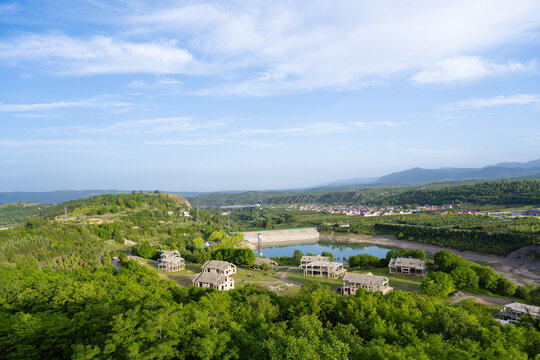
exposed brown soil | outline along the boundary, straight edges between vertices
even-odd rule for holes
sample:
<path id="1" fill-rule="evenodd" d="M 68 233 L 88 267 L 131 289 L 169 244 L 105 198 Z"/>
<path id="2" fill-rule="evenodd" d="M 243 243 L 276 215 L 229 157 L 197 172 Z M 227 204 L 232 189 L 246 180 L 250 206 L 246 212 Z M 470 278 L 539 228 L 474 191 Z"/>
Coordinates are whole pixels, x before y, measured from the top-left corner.
<path id="1" fill-rule="evenodd" d="M 511 303 L 512 301 L 508 299 L 489 296 L 483 295 L 466 295 L 450 302 L 450 304 L 454 304 L 469 299 L 473 299 L 478 303 L 486 305 L 505 305 Z"/>

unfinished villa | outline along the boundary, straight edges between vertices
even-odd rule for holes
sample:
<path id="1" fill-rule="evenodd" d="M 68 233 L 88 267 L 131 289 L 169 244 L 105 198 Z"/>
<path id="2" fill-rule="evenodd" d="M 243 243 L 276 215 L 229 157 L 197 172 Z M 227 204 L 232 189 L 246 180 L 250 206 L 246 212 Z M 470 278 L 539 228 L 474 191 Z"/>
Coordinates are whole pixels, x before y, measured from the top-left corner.
<path id="1" fill-rule="evenodd" d="M 315 255 L 305 255 L 304 257 L 303 255 L 300 261 L 300 267 L 302 267 L 302 266 L 315 261 L 323 261 L 330 262 L 331 260 L 331 258 L 327 256 Z"/>
<path id="2" fill-rule="evenodd" d="M 254 262 L 253 268 L 257 270 L 260 270 L 263 265 L 263 264 L 267 264 L 271 269 L 272 271 L 276 271 L 278 267 L 278 263 L 273 260 L 265 258 L 257 257 Z"/>
<path id="3" fill-rule="evenodd" d="M 182 270 L 185 268 L 185 260 L 183 259 L 178 251 L 170 251 L 162 250 L 160 258 L 158 261 L 158 269 L 161 270 L 170 272 Z"/>
<path id="4" fill-rule="evenodd" d="M 506 325 L 512 323 L 516 324 L 520 322 L 522 317 L 527 314 L 536 319 L 540 319 L 540 307 L 515 302 L 503 306 L 501 310 L 496 314 L 497 319 L 502 325 Z"/>
<path id="5" fill-rule="evenodd" d="M 392 258 L 390 261 L 388 266 L 390 274 L 395 273 L 410 275 L 424 276 L 427 272 L 427 266 L 425 261 L 419 259 L 403 258 Z"/>
<path id="6" fill-rule="evenodd" d="M 227 290 L 234 289 L 234 279 L 230 276 L 236 273 L 236 267 L 235 265 L 225 261 L 213 260 L 209 260 L 201 267 L 201 273 L 196 276 L 192 281 L 194 286 L 206 288 L 213 288 L 219 290 Z"/>
<path id="7" fill-rule="evenodd" d="M 317 255 L 318 256 L 303 256 L 301 259 L 301 263 L 300 268 L 304 270 L 304 276 L 312 276 L 330 278 L 338 278 L 346 273 L 342 263 L 334 262 L 330 261 L 330 257 L 321 256 Z"/>
<path id="8" fill-rule="evenodd" d="M 389 285 L 388 278 L 384 276 L 377 276 L 370 273 L 366 274 L 346 273 L 343 279 L 344 283 L 342 289 L 342 293 L 345 295 L 355 295 L 358 288 L 364 288 L 366 291 L 371 292 L 379 291 L 383 293 L 383 295 L 393 289 Z"/>

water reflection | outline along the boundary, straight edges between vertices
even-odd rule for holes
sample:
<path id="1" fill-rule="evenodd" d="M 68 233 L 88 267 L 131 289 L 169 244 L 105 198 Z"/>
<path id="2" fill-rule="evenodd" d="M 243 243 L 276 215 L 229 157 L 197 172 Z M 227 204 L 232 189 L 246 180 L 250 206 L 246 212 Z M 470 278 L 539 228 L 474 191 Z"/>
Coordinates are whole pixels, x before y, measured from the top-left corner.
<path id="1" fill-rule="evenodd" d="M 376 256 L 383 259 L 391 248 L 372 245 L 368 244 L 352 243 L 340 243 L 325 241 L 318 241 L 320 242 L 308 244 L 296 244 L 268 247 L 263 247 L 263 255 L 268 258 L 273 257 L 278 257 L 282 255 L 287 256 L 292 256 L 295 250 L 299 250 L 306 254 L 320 254 L 324 251 L 332 253 L 334 256 L 334 261 L 342 262 L 346 261 L 344 258 L 360 254 L 368 254 Z M 253 251 L 257 254 L 258 254 L 258 251 Z"/>

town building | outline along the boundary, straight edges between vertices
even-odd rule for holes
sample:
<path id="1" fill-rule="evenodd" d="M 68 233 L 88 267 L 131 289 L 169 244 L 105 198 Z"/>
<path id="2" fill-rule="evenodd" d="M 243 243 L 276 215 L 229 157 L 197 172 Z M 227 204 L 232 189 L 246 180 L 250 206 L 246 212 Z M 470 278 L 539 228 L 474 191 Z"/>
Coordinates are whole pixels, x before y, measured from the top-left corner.
<path id="1" fill-rule="evenodd" d="M 273 260 L 265 258 L 257 257 L 254 262 L 254 264 L 253 268 L 259 270 L 260 270 L 262 265 L 265 264 L 266 264 L 270 267 L 272 271 L 276 271 L 278 267 L 278 263 Z"/>
<path id="2" fill-rule="evenodd" d="M 540 208 L 532 208 L 534 209 L 530 209 L 526 210 L 525 214 L 528 216 L 540 216 Z"/>
<path id="3" fill-rule="evenodd" d="M 510 323 L 519 323 L 523 315 L 528 314 L 534 318 L 540 319 L 540 307 L 536 306 L 529 305 L 517 302 L 515 302 L 503 306 L 496 316 L 501 324 L 506 325 Z"/>
<path id="4" fill-rule="evenodd" d="M 177 271 L 185 269 L 185 260 L 183 259 L 178 251 L 172 251 L 162 250 L 160 257 L 158 261 L 158 269 L 161 270 L 170 272 Z"/>
<path id="5" fill-rule="evenodd" d="M 355 295 L 358 288 L 364 288 L 366 291 L 371 292 L 379 291 L 383 293 L 383 295 L 393 289 L 389 285 L 388 278 L 384 276 L 377 276 L 370 273 L 366 274 L 348 273 L 343 278 L 344 284 L 343 282 L 342 293 L 345 295 Z"/>
<path id="6" fill-rule="evenodd" d="M 427 272 L 427 265 L 424 260 L 407 258 L 392 258 L 388 264 L 389 272 L 390 274 L 395 273 L 399 273 L 408 275 L 413 274 L 411 275 L 424 276 Z"/>
<path id="7" fill-rule="evenodd" d="M 236 273 L 236 267 L 235 265 L 225 261 L 213 260 L 209 260 L 201 267 L 201 273 L 196 276 L 192 281 L 194 286 L 206 288 L 213 288 L 219 290 L 227 290 L 234 289 L 234 279 L 230 276 Z"/>
<path id="8" fill-rule="evenodd" d="M 312 276 L 330 278 L 338 278 L 347 272 L 344 268 L 342 263 L 326 261 L 319 260 L 300 265 L 300 268 L 304 270 L 304 276 Z"/>

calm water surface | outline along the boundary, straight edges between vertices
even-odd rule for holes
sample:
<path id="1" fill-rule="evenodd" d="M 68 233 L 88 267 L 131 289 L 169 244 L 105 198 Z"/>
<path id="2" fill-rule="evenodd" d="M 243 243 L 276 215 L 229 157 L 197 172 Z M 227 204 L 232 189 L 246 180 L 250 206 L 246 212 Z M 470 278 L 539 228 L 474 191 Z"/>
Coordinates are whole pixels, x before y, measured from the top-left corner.
<path id="1" fill-rule="evenodd" d="M 308 244 L 298 244 L 267 247 L 263 247 L 263 255 L 268 258 L 273 257 L 278 257 L 281 255 L 288 256 L 292 256 L 295 250 L 299 250 L 305 254 L 309 253 L 318 255 L 325 251 L 332 253 L 334 256 L 334 261 L 343 261 L 343 257 L 349 257 L 353 255 L 364 254 L 368 254 L 376 256 L 383 259 L 391 248 L 387 248 L 368 244 L 342 243 L 323 241 L 318 241 L 320 242 Z M 257 254 L 258 254 L 258 251 L 253 251 Z"/>

